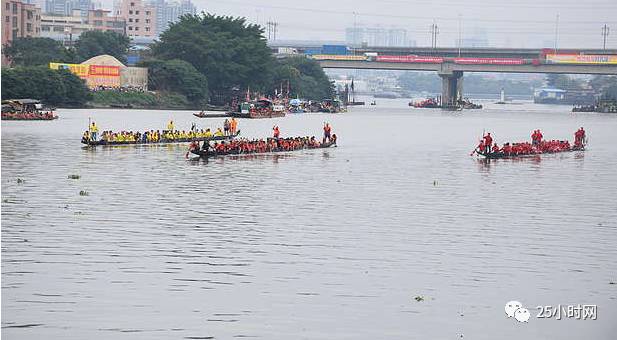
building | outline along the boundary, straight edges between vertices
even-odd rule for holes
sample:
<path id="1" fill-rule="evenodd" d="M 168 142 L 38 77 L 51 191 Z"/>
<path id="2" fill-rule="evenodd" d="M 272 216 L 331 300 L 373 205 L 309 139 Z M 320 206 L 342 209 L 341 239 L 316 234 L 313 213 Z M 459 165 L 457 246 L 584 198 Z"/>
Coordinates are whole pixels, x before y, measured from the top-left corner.
<path id="1" fill-rule="evenodd" d="M 74 10 L 71 16 L 49 14 L 41 16 L 41 36 L 60 41 L 66 46 L 72 46 L 82 33 L 90 30 L 109 31 L 113 31 L 121 34 L 125 34 L 125 20 L 114 16 L 110 16 L 111 11 L 99 9 L 100 10 L 90 10 L 87 17 L 83 17 L 80 10 Z"/>
<path id="2" fill-rule="evenodd" d="M 36 37 L 40 36 L 41 24 L 41 16 L 40 9 L 34 5 L 14 0 L 2 0 L 2 16 L 4 17 L 2 21 L 2 45 L 8 44 L 15 39 L 25 37 Z"/>
<path id="3" fill-rule="evenodd" d="M 157 16 L 156 11 L 156 7 L 145 5 L 142 0 L 123 0 L 118 3 L 114 15 L 122 19 L 126 22 L 126 34 L 130 37 L 141 36 L 148 37 L 152 37 L 156 36 L 156 22 Z"/>
<path id="4" fill-rule="evenodd" d="M 111 55 L 100 55 L 91 58 L 80 64 L 54 63 L 49 64 L 50 69 L 66 69 L 85 80 L 86 84 L 91 90 L 106 89 L 112 88 L 117 89 L 147 90 L 148 76 L 148 69 L 139 67 L 127 67 Z"/>
<path id="5" fill-rule="evenodd" d="M 191 14 L 196 14 L 197 10 L 193 3 L 189 0 L 182 0 L 179 2 L 174 1 L 170 2 L 166 2 L 165 0 L 155 0 L 149 3 L 151 6 L 156 8 L 156 23 L 157 27 L 156 31 L 158 36 L 169 27 L 170 23 L 177 22 L 182 15 Z"/>
<path id="6" fill-rule="evenodd" d="M 346 43 L 350 45 L 357 46 L 389 47 L 404 47 L 415 46 L 415 41 L 409 40 L 407 36 L 407 30 L 398 28 L 366 27 L 348 27 L 346 30 Z"/>
<path id="7" fill-rule="evenodd" d="M 483 28 L 475 27 L 469 33 L 465 33 L 463 38 L 461 40 L 461 47 L 478 48 L 489 47 L 489 42 L 487 30 Z"/>
<path id="8" fill-rule="evenodd" d="M 79 16 L 86 18 L 88 17 L 88 10 L 94 9 L 94 5 L 91 0 L 45 0 L 45 13 L 48 14 L 69 16 L 73 16 L 75 10 L 79 10 Z"/>
<path id="9" fill-rule="evenodd" d="M 123 18 L 116 16 L 111 16 L 111 11 L 102 9 L 96 9 L 94 10 L 90 10 L 88 14 L 88 22 L 94 30 L 107 31 L 114 31 L 121 34 L 126 34 L 126 22 Z"/>
<path id="10" fill-rule="evenodd" d="M 84 32 L 92 29 L 92 26 L 88 22 L 87 18 L 82 17 L 80 10 L 77 9 L 73 11 L 72 15 L 61 15 L 53 14 L 41 15 L 41 37 L 50 38 L 61 42 L 66 46 L 72 46 L 73 42 Z"/>

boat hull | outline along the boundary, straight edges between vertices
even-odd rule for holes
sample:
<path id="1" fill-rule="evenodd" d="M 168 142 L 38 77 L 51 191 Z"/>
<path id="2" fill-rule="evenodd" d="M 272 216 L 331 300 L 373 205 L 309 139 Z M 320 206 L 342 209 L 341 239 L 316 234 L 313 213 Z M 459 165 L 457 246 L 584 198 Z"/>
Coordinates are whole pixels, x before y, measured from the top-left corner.
<path id="1" fill-rule="evenodd" d="M 20 117 L 1 116 L 1 120 L 5 120 L 24 121 L 47 121 L 54 120 L 59 118 L 58 116 L 48 117 L 25 118 Z"/>
<path id="2" fill-rule="evenodd" d="M 103 140 L 95 141 L 89 141 L 81 140 L 82 144 L 85 144 L 89 146 L 109 146 L 132 145 L 161 145 L 172 144 L 187 143 L 195 141 L 199 142 L 220 141 L 233 139 L 239 136 L 240 132 L 239 130 L 235 135 L 206 137 L 189 138 L 170 140 L 162 140 L 158 142 L 152 142 L 130 141 L 112 142 L 108 142 Z"/>
<path id="3" fill-rule="evenodd" d="M 318 147 L 310 147 L 292 150 L 275 150 L 264 152 L 254 152 L 244 153 L 230 152 L 218 153 L 214 151 L 210 150 L 190 150 L 191 153 L 199 156 L 202 158 L 208 158 L 224 156 L 231 155 L 260 155 L 278 153 L 287 152 L 291 152 L 303 150 L 308 150 L 323 149 L 337 146 L 336 143 L 331 142 L 322 144 Z"/>
<path id="4" fill-rule="evenodd" d="M 531 157 L 543 155 L 548 154 L 555 154 L 572 152 L 577 151 L 585 151 L 585 147 L 573 147 L 572 149 L 553 152 L 532 153 L 528 154 L 506 154 L 502 152 L 496 153 L 478 153 L 479 155 L 484 157 L 487 159 L 507 159 L 516 158 Z"/>
<path id="5" fill-rule="evenodd" d="M 285 112 L 274 111 L 272 112 L 263 112 L 265 113 L 255 112 L 244 113 L 238 112 L 233 112 L 229 113 L 232 117 L 241 118 L 251 118 L 251 119 L 270 118 L 283 117 L 286 115 Z"/>

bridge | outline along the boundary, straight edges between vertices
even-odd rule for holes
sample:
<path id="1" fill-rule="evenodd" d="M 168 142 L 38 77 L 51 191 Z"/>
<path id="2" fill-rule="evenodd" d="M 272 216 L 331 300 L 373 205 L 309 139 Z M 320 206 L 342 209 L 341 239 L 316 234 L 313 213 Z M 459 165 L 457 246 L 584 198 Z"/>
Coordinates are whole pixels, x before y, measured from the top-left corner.
<path id="1" fill-rule="evenodd" d="M 320 65 L 324 68 L 351 69 L 400 70 L 425 71 L 435 71 L 442 79 L 442 102 L 447 103 L 455 103 L 461 97 L 464 72 L 530 73 L 584 74 L 595 75 L 617 75 L 617 64 L 586 64 L 529 62 L 522 64 L 493 64 L 471 63 L 455 63 L 450 58 L 438 63 L 414 62 L 393 62 L 358 60 L 319 60 Z M 508 58 L 532 60 L 540 60 L 547 49 L 507 48 L 446 48 L 412 47 L 350 47 L 349 49 L 352 55 L 363 55 L 367 54 L 380 55 L 414 55 L 426 57 L 453 58 Z M 563 54 L 604 55 L 617 55 L 617 49 L 560 49 L 556 51 L 552 50 L 548 53 Z M 307 45 L 285 46 L 294 48 L 299 54 L 317 47 L 306 44 Z M 274 44 L 270 44 L 271 49 L 278 48 Z"/>
<path id="2" fill-rule="evenodd" d="M 320 60 L 319 63 L 324 68 L 355 69 L 405 70 L 424 71 L 435 71 L 442 79 L 442 103 L 456 103 L 462 95 L 463 76 L 464 72 L 491 72 L 514 73 L 543 73 L 576 74 L 611 75 L 617 75 L 617 65 L 601 65 L 591 64 L 585 65 L 563 64 L 533 64 L 511 65 L 475 64 L 457 64 L 446 60 L 442 63 L 411 63 L 389 62 L 361 61 L 333 60 Z"/>

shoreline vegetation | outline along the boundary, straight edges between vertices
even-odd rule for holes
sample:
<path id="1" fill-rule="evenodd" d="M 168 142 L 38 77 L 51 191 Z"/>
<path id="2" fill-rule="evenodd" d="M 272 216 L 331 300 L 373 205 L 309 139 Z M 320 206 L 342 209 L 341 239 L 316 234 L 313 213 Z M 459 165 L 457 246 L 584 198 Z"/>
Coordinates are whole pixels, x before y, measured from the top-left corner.
<path id="1" fill-rule="evenodd" d="M 83 80 L 67 71 L 49 69 L 49 62 L 80 63 L 93 56 L 107 54 L 124 62 L 129 51 L 130 38 L 114 32 L 85 32 L 76 40 L 75 47 L 65 48 L 61 43 L 48 38 L 20 38 L 4 49 L 7 57 L 11 62 L 11 68 L 2 68 L 2 99 L 30 98 L 40 100 L 47 105 L 62 107 L 109 108 L 113 107 L 155 109 L 225 109 L 232 101 L 244 99 L 248 90 L 254 95 L 274 97 L 302 98 L 308 100 L 320 100 L 333 97 L 335 93 L 333 84 L 317 62 L 300 55 L 282 59 L 275 58 L 267 44 L 263 27 L 249 23 L 243 18 L 202 13 L 197 15 L 186 15 L 169 27 L 149 49 L 140 52 L 141 62 L 136 66 L 148 68 L 148 91 L 101 90 L 90 91 Z"/>
<path id="2" fill-rule="evenodd" d="M 92 108 L 103 108 L 144 109 L 181 109 L 194 110 L 201 109 L 202 106 L 197 103 L 192 103 L 184 96 L 180 94 L 168 92 L 130 92 L 108 91 L 97 91 L 92 93 L 92 100 L 85 103 L 85 107 Z"/>

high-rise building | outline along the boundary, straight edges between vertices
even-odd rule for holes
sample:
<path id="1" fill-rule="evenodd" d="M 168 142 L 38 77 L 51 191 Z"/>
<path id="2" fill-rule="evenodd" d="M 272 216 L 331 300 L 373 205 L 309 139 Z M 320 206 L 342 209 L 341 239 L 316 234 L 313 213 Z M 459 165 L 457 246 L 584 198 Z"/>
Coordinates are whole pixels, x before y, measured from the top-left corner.
<path id="1" fill-rule="evenodd" d="M 41 13 L 40 8 L 34 5 L 15 0 L 2 0 L 2 37 L 1 42 L 3 46 L 10 43 L 16 39 L 26 37 L 38 37 L 40 34 L 40 29 Z M 2 54 L 2 64 L 6 64 L 8 62 Z"/>
<path id="2" fill-rule="evenodd" d="M 80 10 L 80 16 L 86 18 L 89 10 L 95 8 L 91 0 L 45 0 L 45 13 L 58 15 L 71 16 L 74 14 L 74 10 Z"/>
<path id="3" fill-rule="evenodd" d="M 155 7 L 157 12 L 157 35 L 159 35 L 169 27 L 170 23 L 177 22 L 181 16 L 188 14 L 196 14 L 197 10 L 194 4 L 189 0 L 185 0 L 168 2 L 164 0 L 155 0 L 150 2 L 150 6 Z"/>
<path id="4" fill-rule="evenodd" d="M 117 6 L 115 10 L 115 16 L 124 19 L 126 23 L 126 35 L 133 37 L 156 37 L 156 22 L 157 16 L 156 11 L 156 7 L 144 4 L 141 0 L 122 0 Z"/>
<path id="5" fill-rule="evenodd" d="M 122 34 L 126 34 L 126 22 L 123 18 L 116 16 L 110 16 L 111 11 L 102 9 L 96 9 L 94 10 L 90 10 L 88 16 L 88 22 L 94 30 L 107 31 L 113 31 Z"/>
<path id="6" fill-rule="evenodd" d="M 2 16 L 4 17 L 2 21 L 2 45 L 9 43 L 17 38 L 26 37 L 38 37 L 40 34 L 40 8 L 34 5 L 15 0 L 2 0 Z"/>
<path id="7" fill-rule="evenodd" d="M 398 28 L 393 28 L 369 27 L 359 26 L 361 27 L 348 27 L 346 30 L 346 43 L 355 46 L 362 46 L 399 47 L 415 46 L 415 42 L 408 39 L 407 34 L 407 30 Z"/>

